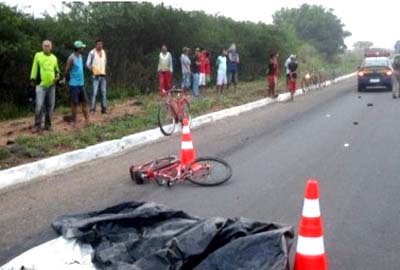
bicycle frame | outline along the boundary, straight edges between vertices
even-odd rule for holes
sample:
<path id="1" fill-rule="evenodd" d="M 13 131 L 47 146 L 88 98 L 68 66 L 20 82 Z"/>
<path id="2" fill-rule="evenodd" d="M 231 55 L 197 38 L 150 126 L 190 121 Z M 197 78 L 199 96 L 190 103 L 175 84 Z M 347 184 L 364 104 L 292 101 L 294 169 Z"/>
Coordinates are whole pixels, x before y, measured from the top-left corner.
<path id="1" fill-rule="evenodd" d="M 153 172 L 151 172 L 156 180 L 160 178 L 165 179 L 170 182 L 183 181 L 184 181 L 189 174 L 189 170 L 188 166 L 182 166 L 178 160 L 177 162 L 173 163 L 168 166 L 164 167 L 166 168 L 159 169 Z"/>
<path id="2" fill-rule="evenodd" d="M 182 166 L 179 159 L 176 159 L 170 163 L 160 167 L 161 168 L 156 168 L 157 162 L 158 162 L 166 158 L 160 158 L 160 159 L 155 160 L 145 163 L 141 165 L 133 166 L 132 165 L 130 169 L 131 173 L 135 171 L 140 173 L 142 177 L 147 179 L 150 181 L 156 181 L 160 185 L 164 185 L 166 184 L 171 185 L 177 182 L 181 182 L 185 181 L 187 177 L 193 173 L 205 168 L 204 166 L 196 164 Z M 162 179 L 165 182 L 161 182 Z M 170 158 L 172 157 L 165 157 Z"/>
<path id="3" fill-rule="evenodd" d="M 165 103 L 172 111 L 177 122 L 178 121 L 182 121 L 183 119 L 183 113 L 184 103 L 190 103 L 187 97 L 183 96 L 180 91 L 172 90 L 170 91 L 168 91 L 166 101 L 165 99 Z M 177 92 L 177 96 L 175 99 L 171 94 L 171 92 Z"/>

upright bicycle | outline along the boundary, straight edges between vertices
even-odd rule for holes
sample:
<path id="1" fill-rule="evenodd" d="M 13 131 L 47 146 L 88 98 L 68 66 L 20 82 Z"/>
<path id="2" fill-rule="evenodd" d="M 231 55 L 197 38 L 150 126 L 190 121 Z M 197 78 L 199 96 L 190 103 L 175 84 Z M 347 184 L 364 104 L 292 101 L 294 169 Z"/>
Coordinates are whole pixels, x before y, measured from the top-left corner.
<path id="1" fill-rule="evenodd" d="M 191 122 L 190 109 L 190 100 L 188 96 L 184 94 L 183 90 L 177 89 L 174 89 L 167 91 L 163 102 L 160 106 L 158 112 L 158 124 L 162 133 L 167 136 L 170 136 L 174 131 L 176 126 L 179 122 L 182 124 L 183 119 L 187 119 Z"/>

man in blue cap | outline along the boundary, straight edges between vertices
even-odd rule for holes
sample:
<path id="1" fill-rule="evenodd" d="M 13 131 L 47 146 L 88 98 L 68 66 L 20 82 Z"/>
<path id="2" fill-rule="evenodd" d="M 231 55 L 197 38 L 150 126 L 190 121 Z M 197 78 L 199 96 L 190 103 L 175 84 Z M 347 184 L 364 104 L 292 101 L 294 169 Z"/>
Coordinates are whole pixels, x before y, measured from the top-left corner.
<path id="1" fill-rule="evenodd" d="M 68 82 L 70 90 L 71 105 L 73 125 L 76 126 L 77 111 L 77 107 L 80 102 L 82 107 L 82 112 L 84 116 L 87 126 L 89 123 L 89 116 L 87 107 L 88 101 L 87 94 L 84 87 L 84 74 L 83 67 L 82 52 L 86 45 L 81 41 L 79 40 L 74 42 L 74 52 L 69 57 L 66 65 L 65 76 Z"/>

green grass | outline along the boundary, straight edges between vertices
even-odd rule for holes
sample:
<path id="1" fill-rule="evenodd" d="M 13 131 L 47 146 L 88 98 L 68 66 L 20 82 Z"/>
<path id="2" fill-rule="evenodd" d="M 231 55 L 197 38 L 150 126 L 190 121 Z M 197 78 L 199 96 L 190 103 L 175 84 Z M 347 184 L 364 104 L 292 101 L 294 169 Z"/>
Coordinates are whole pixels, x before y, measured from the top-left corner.
<path id="1" fill-rule="evenodd" d="M 0 146 L 0 160 L 5 160 L 9 158 L 11 154 L 9 148 L 2 146 Z"/>
<path id="2" fill-rule="evenodd" d="M 86 147 L 101 142 L 115 139 L 152 128 L 157 127 L 157 114 L 159 105 L 161 101 L 157 94 L 135 96 L 136 100 L 141 103 L 141 110 L 134 115 L 128 115 L 113 119 L 111 121 L 93 125 L 84 129 L 80 129 L 70 133 L 51 133 L 39 136 L 21 136 L 17 137 L 13 145 L 0 147 L 0 170 L 33 160 L 43 158 L 69 151 Z M 265 79 L 260 79 L 259 81 L 249 82 L 241 82 L 235 91 L 233 88 L 225 89 L 223 97 L 213 88 L 206 89 L 206 95 L 198 100 L 194 100 L 191 104 L 191 114 L 195 117 L 206 113 L 240 105 L 257 100 L 265 96 L 267 87 Z M 351 63 L 347 66 L 339 66 L 344 70 L 338 71 L 337 75 L 346 74 L 352 65 Z M 56 109 L 63 114 L 70 114 L 70 108 L 62 106 Z M 278 85 L 279 89 L 284 89 L 285 82 L 285 78 L 281 77 Z M 114 99 L 111 103 L 118 104 L 118 100 Z M 123 96 L 119 96 L 122 100 L 124 100 Z"/>
<path id="3" fill-rule="evenodd" d="M 3 120 L 15 119 L 24 117 L 30 115 L 34 114 L 26 108 L 22 108 L 10 103 L 1 103 L 0 117 L 0 121 Z"/>

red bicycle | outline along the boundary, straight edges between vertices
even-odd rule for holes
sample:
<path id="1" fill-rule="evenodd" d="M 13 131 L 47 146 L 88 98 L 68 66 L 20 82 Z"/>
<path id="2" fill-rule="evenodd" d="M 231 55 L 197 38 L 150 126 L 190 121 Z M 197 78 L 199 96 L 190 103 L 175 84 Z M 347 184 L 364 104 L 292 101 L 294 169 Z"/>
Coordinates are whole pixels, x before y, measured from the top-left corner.
<path id="1" fill-rule="evenodd" d="M 167 91 L 164 99 L 164 103 L 159 107 L 158 114 L 158 124 L 162 133 L 167 136 L 172 135 L 175 129 L 176 123 L 180 122 L 182 124 L 183 119 L 187 119 L 191 122 L 190 109 L 190 102 L 189 98 L 184 94 L 182 90 L 176 89 L 172 89 L 174 90 Z"/>
<path id="2" fill-rule="evenodd" d="M 167 156 L 167 157 L 156 159 L 140 165 L 134 165 L 129 168 L 132 181 L 139 185 L 144 184 L 145 181 L 156 181 L 158 185 L 162 186 L 166 185 L 169 187 L 173 186 L 175 183 L 187 180 L 195 184 L 202 186 L 215 186 L 224 183 L 230 179 L 232 175 L 232 169 L 226 161 L 213 157 L 202 157 L 197 159 L 188 165 L 182 165 L 179 159 L 175 156 Z"/>

